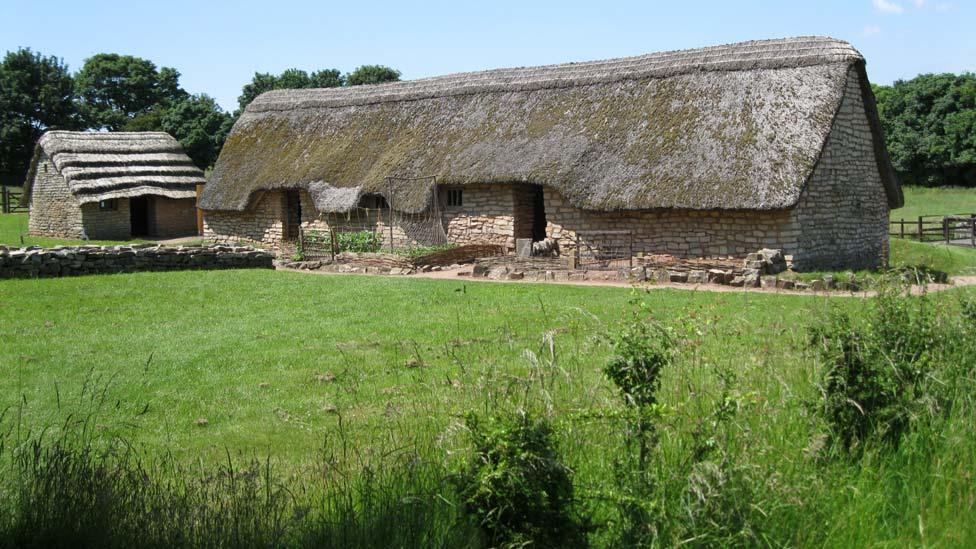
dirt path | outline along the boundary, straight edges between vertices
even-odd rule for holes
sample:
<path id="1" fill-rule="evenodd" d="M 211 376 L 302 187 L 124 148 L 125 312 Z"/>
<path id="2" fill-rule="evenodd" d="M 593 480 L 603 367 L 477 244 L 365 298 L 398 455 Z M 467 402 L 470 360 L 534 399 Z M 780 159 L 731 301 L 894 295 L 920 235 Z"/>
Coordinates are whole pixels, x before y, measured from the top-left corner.
<path id="1" fill-rule="evenodd" d="M 639 286 L 650 290 L 667 289 L 689 291 L 702 291 L 722 293 L 759 293 L 806 296 L 853 297 L 869 297 L 875 295 L 874 291 L 836 291 L 787 290 L 775 288 L 756 288 L 736 287 L 714 284 L 662 283 L 646 283 Z M 478 277 L 458 276 L 459 272 L 471 271 L 469 266 L 456 269 L 417 273 L 404 276 L 408 278 L 418 278 L 459 281 L 477 283 L 524 284 L 539 284 L 584 286 L 596 286 L 626 288 L 634 286 L 632 282 L 617 280 L 564 280 L 554 281 L 522 280 L 497 280 Z M 952 278 L 952 284 L 930 284 L 926 287 L 912 286 L 912 293 L 918 295 L 925 291 L 932 292 L 944 291 L 959 287 L 976 285 L 976 276 L 960 276 Z M 399 276 L 394 275 L 351 273 L 339 273 L 323 271 L 290 269 L 278 267 L 278 270 L 298 273 L 332 276 Z"/>

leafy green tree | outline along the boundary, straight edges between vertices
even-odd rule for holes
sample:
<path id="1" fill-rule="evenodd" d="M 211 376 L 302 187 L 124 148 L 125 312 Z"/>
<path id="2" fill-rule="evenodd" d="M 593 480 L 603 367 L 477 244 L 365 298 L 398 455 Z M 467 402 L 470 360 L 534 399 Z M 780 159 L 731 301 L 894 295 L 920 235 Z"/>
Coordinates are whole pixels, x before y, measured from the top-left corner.
<path id="1" fill-rule="evenodd" d="M 148 60 L 126 55 L 103 53 L 89 58 L 75 77 L 75 86 L 83 114 L 89 127 L 112 130 L 121 130 L 132 119 L 145 114 L 157 107 L 184 99 L 188 95 L 179 85 L 179 72 L 172 68 L 164 67 L 157 70 L 156 65 Z"/>
<path id="2" fill-rule="evenodd" d="M 244 86 L 238 100 L 239 107 L 235 115 L 239 116 L 244 110 L 256 97 L 265 92 L 277 89 L 297 89 L 338 87 L 345 85 L 345 81 L 339 70 L 333 69 L 326 69 L 314 72 L 310 74 L 303 70 L 293 68 L 286 70 L 277 76 L 267 73 L 255 73 L 251 82 Z"/>
<path id="3" fill-rule="evenodd" d="M 346 82 L 350 86 L 369 84 L 375 84 L 387 82 L 399 81 L 401 75 L 400 71 L 381 65 L 362 65 L 346 76 Z"/>
<path id="4" fill-rule="evenodd" d="M 179 140 L 185 151 L 199 168 L 204 169 L 213 165 L 234 122 L 233 117 L 222 110 L 218 104 L 209 96 L 202 94 L 187 97 L 166 109 L 161 118 L 161 129 L 169 133 Z"/>
<path id="5" fill-rule="evenodd" d="M 903 183 L 930 186 L 954 185 L 976 186 L 976 74 L 925 74 L 908 81 L 898 81 L 892 86 L 874 86 L 887 144 L 893 164 Z"/>
<path id="6" fill-rule="evenodd" d="M 46 57 L 27 48 L 7 53 L 0 64 L 0 175 L 19 185 L 26 174 L 36 141 L 47 129 L 77 129 L 81 124 L 76 111 L 73 81 L 66 64 L 56 57 Z"/>

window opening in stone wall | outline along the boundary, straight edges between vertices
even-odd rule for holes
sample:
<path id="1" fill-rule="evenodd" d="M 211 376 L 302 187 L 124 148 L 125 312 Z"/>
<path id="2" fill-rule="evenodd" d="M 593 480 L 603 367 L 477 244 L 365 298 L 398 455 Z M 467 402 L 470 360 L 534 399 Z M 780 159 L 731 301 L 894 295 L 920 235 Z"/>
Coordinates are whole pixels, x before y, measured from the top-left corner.
<path id="1" fill-rule="evenodd" d="M 107 199 L 99 201 L 99 211 L 116 211 L 118 208 L 118 199 Z"/>
<path id="2" fill-rule="evenodd" d="M 447 206 L 452 207 L 459 207 L 463 206 L 463 193 L 462 189 L 447 189 Z"/>

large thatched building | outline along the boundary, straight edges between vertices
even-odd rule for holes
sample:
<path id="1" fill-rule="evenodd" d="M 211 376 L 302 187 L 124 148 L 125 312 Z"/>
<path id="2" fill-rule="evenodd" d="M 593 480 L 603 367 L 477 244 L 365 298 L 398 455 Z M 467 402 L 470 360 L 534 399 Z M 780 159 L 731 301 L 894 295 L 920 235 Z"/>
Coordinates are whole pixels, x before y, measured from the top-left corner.
<path id="1" fill-rule="evenodd" d="M 340 225 L 358 205 L 391 206 L 405 215 L 436 211 L 449 238 L 457 242 L 488 241 L 513 246 L 515 238 L 556 238 L 565 247 L 599 232 L 631 232 L 636 251 L 691 256 L 742 255 L 764 247 L 782 248 L 800 268 L 876 266 L 886 260 L 888 209 L 902 206 L 902 196 L 888 160 L 863 57 L 848 43 L 828 38 L 810 37 L 753 42 L 603 61 L 469 73 L 347 89 L 281 90 L 262 94 L 245 111 L 228 138 L 199 204 L 206 212 L 206 237 L 216 240 L 245 240 L 275 246 L 296 233 L 296 227 Z M 395 191 L 387 177 L 426 177 Z M 390 238 L 410 238 L 409 230 L 400 230 Z M 377 227 L 388 218 L 379 213 Z"/>
<path id="2" fill-rule="evenodd" d="M 193 164 L 176 139 L 162 132 L 113 132 L 109 133 L 50 131 L 42 136 L 36 147 L 25 185 L 23 197 L 29 201 L 29 234 L 71 238 L 108 239 L 126 239 L 136 236 L 168 237 L 197 234 L 196 189 L 205 183 L 204 173 Z"/>

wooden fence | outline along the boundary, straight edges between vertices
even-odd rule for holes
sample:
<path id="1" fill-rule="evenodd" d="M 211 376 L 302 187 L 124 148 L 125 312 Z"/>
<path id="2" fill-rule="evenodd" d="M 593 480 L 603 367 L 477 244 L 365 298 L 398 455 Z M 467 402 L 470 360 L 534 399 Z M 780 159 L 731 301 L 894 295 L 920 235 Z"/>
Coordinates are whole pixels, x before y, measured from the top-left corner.
<path id="1" fill-rule="evenodd" d="M 920 216 L 916 219 L 907 219 L 891 220 L 889 230 L 890 236 L 915 240 L 922 242 L 941 242 L 968 245 L 976 247 L 976 214 L 959 214 L 944 216 Z"/>
<path id="2" fill-rule="evenodd" d="M 20 212 L 27 212 L 28 208 L 20 205 L 20 201 L 22 194 L 22 189 L 19 187 L 12 187 L 2 186 L 0 189 L 0 212 L 6 214 Z"/>

